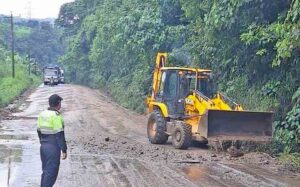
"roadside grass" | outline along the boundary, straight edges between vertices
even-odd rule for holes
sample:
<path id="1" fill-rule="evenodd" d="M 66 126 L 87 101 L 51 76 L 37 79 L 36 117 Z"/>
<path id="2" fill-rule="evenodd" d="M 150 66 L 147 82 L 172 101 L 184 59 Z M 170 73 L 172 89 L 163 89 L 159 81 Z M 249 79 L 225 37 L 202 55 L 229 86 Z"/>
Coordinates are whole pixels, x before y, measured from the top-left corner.
<path id="1" fill-rule="evenodd" d="M 300 153 L 281 153 L 279 156 L 279 161 L 284 165 L 290 169 L 290 170 L 300 172 Z"/>
<path id="2" fill-rule="evenodd" d="M 4 64 L 0 64 L 0 107 L 6 106 L 7 105 L 28 88 L 34 87 L 41 83 L 41 79 L 35 75 L 30 75 L 29 77 L 27 70 L 26 65 L 19 63 L 16 64 L 15 69 L 15 78 L 11 78 L 11 65 L 8 63 L 2 63 Z"/>

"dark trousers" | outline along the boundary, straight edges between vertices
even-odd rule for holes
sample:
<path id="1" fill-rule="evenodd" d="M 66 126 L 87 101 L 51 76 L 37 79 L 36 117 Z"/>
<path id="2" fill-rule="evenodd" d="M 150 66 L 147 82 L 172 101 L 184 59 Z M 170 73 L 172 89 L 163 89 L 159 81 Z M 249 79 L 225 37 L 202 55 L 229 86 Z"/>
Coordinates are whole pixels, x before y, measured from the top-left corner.
<path id="1" fill-rule="evenodd" d="M 61 152 L 59 147 L 56 145 L 51 144 L 47 143 L 42 143 L 40 149 L 40 153 L 42 164 L 42 169 L 43 171 L 41 179 L 41 187 L 52 187 L 55 183 L 58 173 L 59 169 Z"/>

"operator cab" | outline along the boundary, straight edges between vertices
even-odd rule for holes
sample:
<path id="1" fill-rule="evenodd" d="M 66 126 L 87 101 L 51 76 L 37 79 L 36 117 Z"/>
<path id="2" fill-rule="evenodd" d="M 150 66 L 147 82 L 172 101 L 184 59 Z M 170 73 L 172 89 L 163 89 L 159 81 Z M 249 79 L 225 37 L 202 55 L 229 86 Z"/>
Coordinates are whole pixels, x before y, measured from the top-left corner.
<path id="1" fill-rule="evenodd" d="M 168 69 L 170 68 L 162 68 L 161 81 L 157 94 L 155 99 L 164 103 L 166 103 L 168 110 L 169 116 L 173 118 L 182 118 L 184 115 L 184 104 L 185 98 L 195 90 L 196 90 L 209 97 L 212 95 L 212 86 L 210 78 L 210 74 L 211 74 L 210 70 L 193 69 L 185 68 L 176 69 L 174 68 Z"/>

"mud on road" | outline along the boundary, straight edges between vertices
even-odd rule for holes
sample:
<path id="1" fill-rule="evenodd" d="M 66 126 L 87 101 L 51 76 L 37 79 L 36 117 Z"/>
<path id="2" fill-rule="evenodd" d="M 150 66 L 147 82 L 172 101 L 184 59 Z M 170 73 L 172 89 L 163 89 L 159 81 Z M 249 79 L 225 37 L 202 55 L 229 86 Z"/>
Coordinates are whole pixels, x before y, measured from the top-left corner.
<path id="1" fill-rule="evenodd" d="M 235 158 L 225 152 L 217 153 L 204 146 L 192 147 L 187 150 L 175 150 L 170 141 L 165 145 L 153 145 L 149 143 L 146 133 L 146 117 L 125 109 L 116 104 L 108 97 L 98 91 L 81 86 L 71 85 L 60 85 L 53 87 L 41 86 L 27 98 L 26 102 L 22 106 L 22 112 L 15 113 L 14 117 L 0 122 L 0 186 L 39 186 L 41 167 L 39 155 L 39 145 L 36 133 L 36 118 L 39 112 L 47 108 L 47 98 L 55 92 L 63 97 L 62 112 L 65 118 L 65 129 L 68 146 L 68 159 L 62 162 L 56 186 L 139 186 L 300 186 L 300 174 L 291 172 L 283 168 L 276 159 L 264 153 L 247 153 L 243 156 Z"/>

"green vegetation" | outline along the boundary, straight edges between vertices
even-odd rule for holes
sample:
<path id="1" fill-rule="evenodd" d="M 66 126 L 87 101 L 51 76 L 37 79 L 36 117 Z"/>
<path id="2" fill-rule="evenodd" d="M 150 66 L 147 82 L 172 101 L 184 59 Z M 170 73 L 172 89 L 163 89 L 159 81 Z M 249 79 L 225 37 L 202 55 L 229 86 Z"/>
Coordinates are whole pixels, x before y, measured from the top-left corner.
<path id="1" fill-rule="evenodd" d="M 287 168 L 288 166 L 290 170 L 294 170 L 295 171 L 300 172 L 300 153 L 294 153 L 290 154 L 285 153 L 281 154 L 280 154 L 279 158 L 280 162 L 286 166 Z"/>
<path id="2" fill-rule="evenodd" d="M 21 26 L 17 26 L 15 29 L 16 33 L 15 32 L 16 38 L 22 38 L 29 37 L 29 36 L 31 33 L 31 29 L 28 27 Z"/>
<path id="3" fill-rule="evenodd" d="M 57 58 L 63 54 L 63 49 L 64 45 L 59 39 L 61 32 L 58 28 L 54 27 L 50 22 L 34 20 L 28 20 L 19 18 L 14 18 L 15 50 L 19 55 L 29 57 L 41 67 L 45 65 L 53 64 L 57 64 Z M 10 49 L 11 47 L 11 32 L 10 19 L 4 18 L 0 16 L 0 30 L 4 32 L 0 32 L 0 42 L 5 48 Z"/>
<path id="4" fill-rule="evenodd" d="M 36 75 L 33 75 L 29 76 L 27 67 L 25 59 L 18 56 L 14 57 L 16 58 L 16 62 L 15 71 L 16 77 L 12 79 L 11 61 L 10 57 L 10 53 L 7 51 L 2 47 L 0 47 L 0 107 L 2 107 L 10 103 L 14 98 L 18 96 L 29 87 L 37 86 L 41 81 Z"/>
<path id="5" fill-rule="evenodd" d="M 72 81 L 90 86 L 107 90 L 112 97 L 124 106 L 142 113 L 145 107 L 143 101 L 150 87 L 155 55 L 159 51 L 169 52 L 171 56 L 171 63 L 212 69 L 215 74 L 215 79 L 220 89 L 228 95 L 244 105 L 247 109 L 262 111 L 275 111 L 275 144 L 285 147 L 280 150 L 289 153 L 299 151 L 300 127 L 300 90 L 300 61 L 300 0 L 280 0 L 276 1 L 268 0 L 223 0 L 215 1 L 205 0 L 201 1 L 189 0 L 156 0 L 152 1 L 130 0 L 119 1 L 101 0 L 75 0 L 75 2 L 66 4 L 61 8 L 59 17 L 56 21 L 56 25 L 64 29 L 63 39 L 68 45 L 65 55 L 59 60 L 67 69 L 66 73 Z"/>
<path id="6" fill-rule="evenodd" d="M 63 54 L 63 44 L 59 39 L 61 32 L 59 29 L 54 27 L 50 22 L 34 20 L 28 20 L 20 18 L 14 18 L 15 53 L 15 62 L 16 60 L 15 71 L 16 76 L 13 80 L 11 76 L 11 51 L 7 51 L 11 49 L 11 30 L 10 19 L 4 16 L 0 16 L 0 93 L 0 107 L 4 106 L 10 103 L 13 99 L 19 95 L 29 87 L 37 86 L 41 81 L 37 74 L 40 74 L 39 71 L 44 65 L 53 64 L 57 64 L 57 57 Z M 30 77 L 28 72 L 29 61 L 30 61 L 31 73 Z"/>
<path id="7" fill-rule="evenodd" d="M 151 1 L 133 0 L 77 0 L 62 6 L 54 28 L 50 23 L 31 20 L 18 20 L 15 25 L 16 47 L 16 79 L 10 78 L 11 72 L 10 52 L 6 50 L 11 48 L 10 24 L 8 19 L 0 17 L 0 48 L 0 106 L 6 105 L 26 88 L 39 82 L 36 76 L 27 74 L 27 57 L 34 58 L 40 67 L 44 65 L 55 63 L 59 60 L 66 70 L 67 79 L 77 83 L 105 90 L 121 105 L 130 109 L 143 113 L 145 108 L 144 99 L 149 92 L 154 64 L 155 56 L 158 51 L 170 53 L 169 64 L 184 66 L 194 66 L 213 69 L 215 81 L 221 91 L 241 104 L 247 109 L 261 111 L 275 111 L 274 134 L 274 141 L 270 146 L 274 154 L 282 153 L 281 160 L 290 159 L 299 166 L 300 141 L 300 0 L 220 0 L 216 1 L 206 0 L 201 1 L 191 0 L 155 0 Z"/>
<path id="8" fill-rule="evenodd" d="M 294 104 L 293 108 L 288 112 L 285 118 L 282 122 L 275 122 L 276 136 L 277 141 L 281 142 L 285 145 L 284 150 L 286 153 L 295 152 L 299 152 L 300 154 L 300 145 L 299 147 L 300 141 L 300 124 L 299 126 L 300 120 L 300 88 L 298 88 L 298 89 L 295 93 L 292 98 L 292 101 Z"/>

